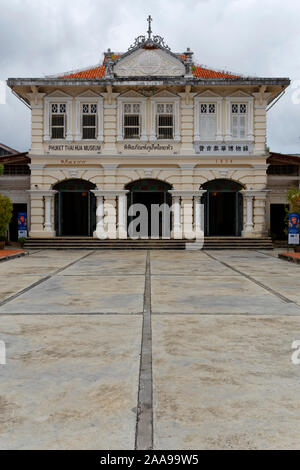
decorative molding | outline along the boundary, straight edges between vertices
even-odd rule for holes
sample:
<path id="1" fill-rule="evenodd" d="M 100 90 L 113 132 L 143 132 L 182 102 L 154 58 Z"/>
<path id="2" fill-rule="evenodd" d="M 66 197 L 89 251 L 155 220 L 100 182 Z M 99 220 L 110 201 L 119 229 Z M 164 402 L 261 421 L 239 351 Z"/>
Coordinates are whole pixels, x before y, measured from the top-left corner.
<path id="1" fill-rule="evenodd" d="M 186 197 L 200 197 L 208 191 L 206 190 L 194 190 L 196 191 L 190 190 L 169 190 L 168 193 L 169 193 L 173 196 Z"/>
<path id="2" fill-rule="evenodd" d="M 130 90 L 124 93 L 119 95 L 119 99 L 124 98 L 144 98 L 144 95 L 135 91 L 136 90 Z"/>
<path id="3" fill-rule="evenodd" d="M 34 93 L 27 93 L 27 97 L 29 98 L 31 109 L 42 109 L 43 107 L 43 99 L 46 94 L 44 93 L 40 93 L 36 92 Z"/>
<path id="4" fill-rule="evenodd" d="M 54 190 L 26 190 L 26 192 L 30 193 L 31 196 L 48 197 L 54 196 L 58 191 Z"/>
<path id="5" fill-rule="evenodd" d="M 91 192 L 95 194 L 95 196 L 102 196 L 107 197 L 111 196 L 114 197 L 118 196 L 125 195 L 130 192 L 128 191 L 130 190 L 108 190 L 98 189 L 96 190 L 90 190 Z"/>
<path id="6" fill-rule="evenodd" d="M 114 67 L 114 73 L 118 76 L 125 77 L 136 76 L 185 76 L 185 67 L 181 60 L 173 54 L 159 48 L 155 49 L 138 48 L 131 53 L 119 58 Z"/>

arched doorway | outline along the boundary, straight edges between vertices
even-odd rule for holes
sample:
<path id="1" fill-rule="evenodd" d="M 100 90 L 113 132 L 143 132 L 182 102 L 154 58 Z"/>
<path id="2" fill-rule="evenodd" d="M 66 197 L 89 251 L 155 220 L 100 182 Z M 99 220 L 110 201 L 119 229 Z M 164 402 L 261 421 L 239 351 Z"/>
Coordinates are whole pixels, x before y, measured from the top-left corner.
<path id="1" fill-rule="evenodd" d="M 92 236 L 94 230 L 96 225 L 96 199 L 91 190 L 96 188 L 95 184 L 85 180 L 77 179 L 68 179 L 57 184 L 52 188 L 58 192 L 55 196 L 55 228 L 57 236 Z"/>
<path id="2" fill-rule="evenodd" d="M 170 238 L 171 232 L 171 225 L 172 221 L 171 212 L 172 198 L 168 191 L 172 189 L 172 186 L 164 181 L 152 179 L 141 179 L 128 184 L 125 188 L 130 191 L 127 196 L 128 208 L 128 235 L 132 237 L 131 229 L 137 220 L 137 214 L 141 222 L 136 228 L 140 238 L 158 238 L 162 237 L 166 238 Z M 143 205 L 146 210 L 146 217 L 142 218 L 138 206 L 134 206 L 138 209 L 135 210 L 133 205 Z"/>
<path id="3" fill-rule="evenodd" d="M 216 179 L 203 184 L 201 188 L 207 191 L 203 196 L 202 201 L 204 205 L 205 229 L 205 236 L 240 236 L 243 228 L 243 198 L 239 191 L 244 189 L 242 185 L 234 181 L 226 179 Z"/>

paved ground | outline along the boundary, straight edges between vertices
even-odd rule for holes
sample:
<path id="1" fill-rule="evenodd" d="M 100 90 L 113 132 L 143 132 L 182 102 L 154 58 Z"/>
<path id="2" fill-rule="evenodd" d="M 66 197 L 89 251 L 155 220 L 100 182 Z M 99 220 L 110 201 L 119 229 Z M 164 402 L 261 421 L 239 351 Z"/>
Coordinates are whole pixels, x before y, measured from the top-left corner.
<path id="1" fill-rule="evenodd" d="M 110 251 L 39 251 L 25 257 L 0 264 L 0 340 L 5 341 L 7 365 L 0 365 L 0 449 L 127 449 L 152 447 L 156 449 L 273 449 L 296 449 L 300 447 L 300 367 L 291 363 L 292 342 L 300 339 L 300 266 L 277 259 L 276 253 L 241 251 L 176 252 Z"/>

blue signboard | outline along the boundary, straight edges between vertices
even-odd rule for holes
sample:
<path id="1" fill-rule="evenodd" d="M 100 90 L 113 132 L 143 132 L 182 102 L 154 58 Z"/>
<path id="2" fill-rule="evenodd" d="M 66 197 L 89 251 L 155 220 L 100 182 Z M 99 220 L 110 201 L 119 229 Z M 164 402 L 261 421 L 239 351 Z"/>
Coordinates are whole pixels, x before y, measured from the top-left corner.
<path id="1" fill-rule="evenodd" d="M 290 213 L 289 216 L 289 224 L 288 228 L 289 238 L 289 244 L 299 244 L 299 233 L 300 217 L 298 213 Z"/>
<path id="2" fill-rule="evenodd" d="M 19 212 L 18 215 L 18 238 L 27 237 L 27 213 L 25 212 Z"/>

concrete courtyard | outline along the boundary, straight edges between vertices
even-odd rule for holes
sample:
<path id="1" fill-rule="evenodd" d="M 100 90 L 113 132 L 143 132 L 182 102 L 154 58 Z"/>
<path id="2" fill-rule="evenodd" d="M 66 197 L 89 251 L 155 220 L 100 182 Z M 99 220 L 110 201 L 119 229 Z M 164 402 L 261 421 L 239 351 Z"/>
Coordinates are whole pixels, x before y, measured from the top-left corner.
<path id="1" fill-rule="evenodd" d="M 292 363 L 292 342 L 300 339 L 300 266 L 277 259 L 273 252 L 239 251 L 49 251 L 34 252 L 28 256 L 0 264 L 0 340 L 6 344 L 6 365 L 0 365 L 0 449 L 211 449 L 300 449 L 300 366 Z"/>

